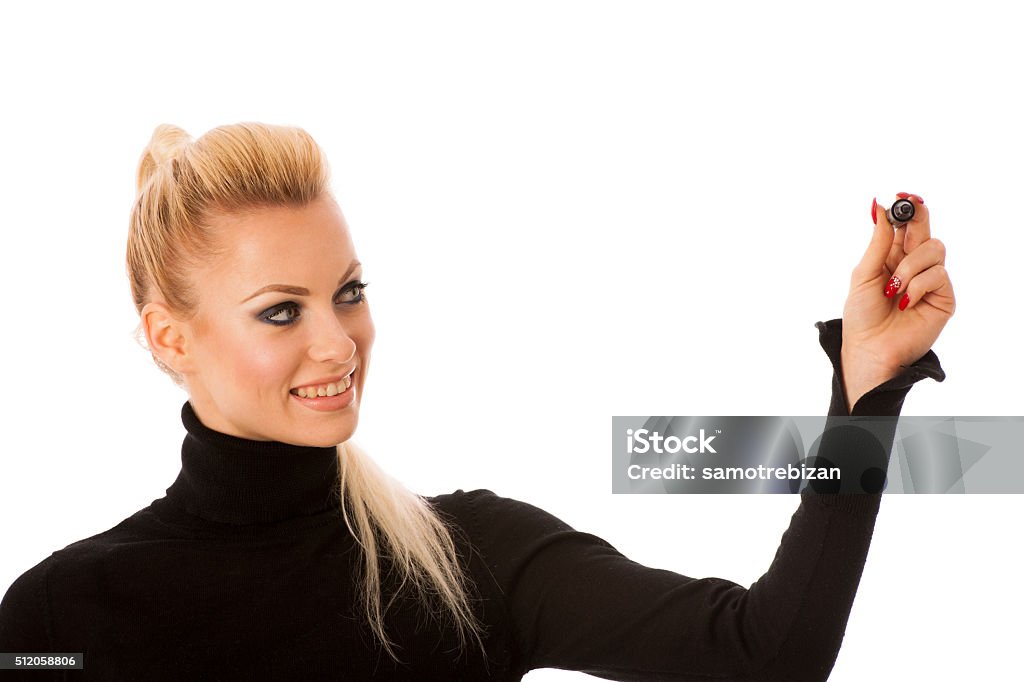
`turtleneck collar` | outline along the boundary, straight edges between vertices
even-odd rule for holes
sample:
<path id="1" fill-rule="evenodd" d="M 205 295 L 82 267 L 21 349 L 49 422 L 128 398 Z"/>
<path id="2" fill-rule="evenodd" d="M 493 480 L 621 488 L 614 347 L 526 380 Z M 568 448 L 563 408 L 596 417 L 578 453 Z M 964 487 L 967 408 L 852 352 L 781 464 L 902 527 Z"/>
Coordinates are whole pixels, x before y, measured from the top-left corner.
<path id="1" fill-rule="evenodd" d="M 182 469 L 167 492 L 167 499 L 189 513 L 215 522 L 239 525 L 276 522 L 294 517 L 311 515 L 337 506 L 336 482 L 338 475 L 336 447 L 301 446 L 275 441 L 258 441 L 245 439 L 210 429 L 199 420 L 190 403 L 186 400 L 181 411 L 182 422 L 187 431 L 182 447 Z"/>

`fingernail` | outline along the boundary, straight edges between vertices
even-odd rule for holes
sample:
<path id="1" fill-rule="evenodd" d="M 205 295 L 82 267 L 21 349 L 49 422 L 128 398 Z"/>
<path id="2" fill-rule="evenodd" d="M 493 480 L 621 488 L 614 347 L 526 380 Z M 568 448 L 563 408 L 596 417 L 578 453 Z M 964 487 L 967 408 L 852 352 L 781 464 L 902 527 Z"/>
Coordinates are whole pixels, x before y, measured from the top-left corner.
<path id="1" fill-rule="evenodd" d="M 898 306 L 900 311 L 904 311 L 909 303 L 909 295 L 905 293 Z"/>
<path id="2" fill-rule="evenodd" d="M 908 198 L 911 194 L 904 192 L 900 192 L 895 195 L 899 198 L 904 199 Z"/>
<path id="3" fill-rule="evenodd" d="M 910 196 L 915 200 L 922 205 L 924 205 L 924 203 L 923 198 L 915 194 L 911 194 Z"/>
<path id="4" fill-rule="evenodd" d="M 901 279 L 895 275 L 891 277 L 884 290 L 884 295 L 888 298 L 892 298 L 899 289 L 901 285 Z M 901 302 L 901 310 L 903 306 Z"/>
<path id="5" fill-rule="evenodd" d="M 876 212 L 877 206 L 877 201 L 875 197 L 873 199 L 871 210 L 871 216 L 873 224 L 877 224 L 877 216 Z"/>

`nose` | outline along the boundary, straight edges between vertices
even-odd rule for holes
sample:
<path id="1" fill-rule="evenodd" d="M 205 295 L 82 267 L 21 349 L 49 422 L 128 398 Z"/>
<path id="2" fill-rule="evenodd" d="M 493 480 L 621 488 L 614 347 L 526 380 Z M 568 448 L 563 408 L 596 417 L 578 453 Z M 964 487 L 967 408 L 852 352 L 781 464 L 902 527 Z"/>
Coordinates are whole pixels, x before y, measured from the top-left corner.
<path id="1" fill-rule="evenodd" d="M 343 322 L 334 311 L 318 315 L 316 322 L 312 325 L 313 329 L 309 352 L 310 358 L 319 363 L 327 362 L 342 365 L 347 365 L 351 363 L 356 353 L 357 345 Z"/>

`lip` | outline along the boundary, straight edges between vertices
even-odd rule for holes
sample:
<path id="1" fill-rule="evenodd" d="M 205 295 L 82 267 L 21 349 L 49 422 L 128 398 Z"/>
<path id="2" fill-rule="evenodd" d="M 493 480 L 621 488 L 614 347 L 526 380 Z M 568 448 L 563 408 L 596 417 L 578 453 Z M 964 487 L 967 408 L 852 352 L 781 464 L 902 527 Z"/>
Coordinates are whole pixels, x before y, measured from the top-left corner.
<path id="1" fill-rule="evenodd" d="M 355 372 L 356 368 L 354 366 L 352 369 L 343 374 L 335 375 L 330 376 L 314 380 L 314 381 L 292 387 L 289 391 L 295 391 L 301 388 L 306 388 L 329 383 L 335 383 Z"/>
<path id="2" fill-rule="evenodd" d="M 303 398 L 294 393 L 290 393 L 290 396 L 304 406 L 316 411 L 325 412 L 341 410 L 348 407 L 353 403 L 355 395 L 355 379 L 354 372 L 352 372 L 353 376 L 349 388 L 342 392 L 334 396 L 328 396 L 312 398 Z M 330 383 L 329 379 L 326 383 Z"/>

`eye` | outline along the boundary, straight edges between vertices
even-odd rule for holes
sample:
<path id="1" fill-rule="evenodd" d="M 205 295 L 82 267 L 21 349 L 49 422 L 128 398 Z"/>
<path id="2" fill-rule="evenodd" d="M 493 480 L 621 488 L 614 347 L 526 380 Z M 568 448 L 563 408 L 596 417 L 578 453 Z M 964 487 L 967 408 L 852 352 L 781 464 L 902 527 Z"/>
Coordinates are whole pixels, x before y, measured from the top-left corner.
<path id="1" fill-rule="evenodd" d="M 277 326 L 285 326 L 293 324 L 298 317 L 300 307 L 297 303 L 290 301 L 278 305 L 259 315 L 259 319 Z M 356 280 L 346 284 L 339 291 L 336 297 L 336 302 L 345 305 L 357 305 L 365 301 L 364 291 L 369 283 Z"/>
<path id="2" fill-rule="evenodd" d="M 356 294 L 356 296 L 344 302 L 350 304 L 355 304 L 363 302 L 365 299 L 364 291 L 368 284 L 368 283 L 360 281 L 355 281 L 347 284 L 343 287 L 339 293 L 341 295 Z"/>
<path id="3" fill-rule="evenodd" d="M 272 310 L 277 311 L 267 315 L 262 316 L 261 319 L 276 325 L 285 325 L 290 324 L 296 318 L 286 316 L 282 320 L 281 316 L 287 313 L 298 312 L 298 307 L 296 304 L 289 302 L 276 307 Z"/>

